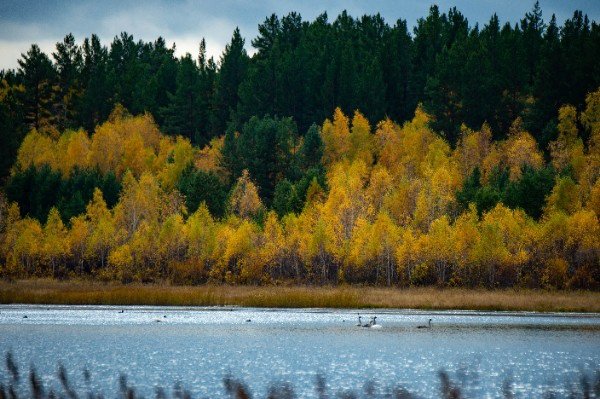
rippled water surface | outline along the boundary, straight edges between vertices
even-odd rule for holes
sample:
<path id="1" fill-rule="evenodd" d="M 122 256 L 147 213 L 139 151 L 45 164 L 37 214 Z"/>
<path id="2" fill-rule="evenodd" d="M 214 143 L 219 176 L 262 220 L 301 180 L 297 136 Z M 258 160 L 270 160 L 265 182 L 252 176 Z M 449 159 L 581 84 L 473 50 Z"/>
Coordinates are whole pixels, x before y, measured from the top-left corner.
<path id="1" fill-rule="evenodd" d="M 593 376 L 600 365 L 600 315 L 481 312 L 442 312 L 305 309 L 283 310 L 237 308 L 209 308 L 61 306 L 0 306 L 0 350 L 11 351 L 22 369 L 34 364 L 45 385 L 61 392 L 55 377 L 58 363 L 65 364 L 74 385 L 83 391 L 90 389 L 113 398 L 118 390 L 119 374 L 126 374 L 136 391 L 146 396 L 153 396 L 157 386 L 169 390 L 178 381 L 196 397 L 224 397 L 223 378 L 229 373 L 247 384 L 256 397 L 264 397 L 271 383 L 291 382 L 299 397 L 315 397 L 314 383 L 317 375 L 323 375 L 331 392 L 335 394 L 349 389 L 362 391 L 366 382 L 373 381 L 378 392 L 401 386 L 424 397 L 438 397 L 439 385 L 437 374 L 443 368 L 472 397 L 499 397 L 504 381 L 511 381 L 515 391 L 525 398 L 548 390 L 561 391 L 585 374 Z M 378 315 L 379 330 L 357 327 L 357 311 L 368 317 Z M 416 329 L 417 325 L 425 324 L 429 318 L 433 319 L 432 329 Z M 91 374 L 90 386 L 86 385 L 82 375 L 87 368 Z M 6 380 L 6 370 L 2 361 L 0 378 Z"/>

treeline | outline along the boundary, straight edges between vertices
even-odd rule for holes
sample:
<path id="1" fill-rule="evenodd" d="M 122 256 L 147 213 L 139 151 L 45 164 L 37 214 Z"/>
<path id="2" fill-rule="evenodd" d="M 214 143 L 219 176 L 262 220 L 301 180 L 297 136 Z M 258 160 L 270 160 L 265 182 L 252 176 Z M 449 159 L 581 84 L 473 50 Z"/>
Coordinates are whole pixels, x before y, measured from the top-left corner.
<path id="1" fill-rule="evenodd" d="M 204 41 L 197 60 L 188 55 L 177 60 L 161 38 L 153 43 L 136 42 L 124 32 L 106 49 L 94 35 L 79 46 L 70 34 L 57 47 L 52 61 L 34 45 L 19 63 L 19 71 L 3 71 L 0 92 L 0 159 L 4 182 L 0 202 L 0 275 L 7 277 L 80 275 L 125 281 L 268 283 L 287 281 L 324 284 L 344 282 L 395 285 L 505 286 L 595 288 L 600 285 L 600 68 L 599 26 L 578 12 L 560 28 L 553 19 L 544 24 L 538 4 L 518 24 L 501 26 L 495 16 L 483 28 L 471 27 L 456 8 L 443 15 L 434 5 L 409 36 L 404 20 L 391 27 L 377 15 L 354 19 L 343 13 L 331 24 L 324 15 L 304 23 L 297 14 L 266 18 L 252 44 L 258 51 L 249 58 L 237 29 L 218 63 L 206 58 Z"/>
<path id="2" fill-rule="evenodd" d="M 410 119 L 419 102 L 431 117 L 432 128 L 454 146 L 460 137 L 461 124 L 476 130 L 486 121 L 494 139 L 504 139 L 513 120 L 520 116 L 526 129 L 532 134 L 543 150 L 557 135 L 556 109 L 564 104 L 571 104 L 582 111 L 585 95 L 600 86 L 600 28 L 579 10 L 560 27 L 553 16 L 545 21 L 537 3 L 517 24 L 502 24 L 494 14 L 483 26 L 471 25 L 455 7 L 444 14 L 434 5 L 428 15 L 418 20 L 412 33 L 403 19 L 389 25 L 380 15 L 353 18 L 344 12 L 331 21 L 325 13 L 311 21 L 303 21 L 300 15 L 294 12 L 282 17 L 272 15 L 259 25 L 259 35 L 250 42 L 256 53 L 248 57 L 243 39 L 237 28 L 218 61 L 207 57 L 204 39 L 200 43 L 198 56 L 174 57 L 174 48 L 160 38 L 153 42 L 137 41 L 126 32 L 118 36 L 106 47 L 94 34 L 79 44 L 72 35 L 68 34 L 49 57 L 34 44 L 19 61 L 19 69 L 0 72 L 0 176 L 6 177 L 22 139 L 30 129 L 84 129 L 89 132 L 106 120 L 117 102 L 134 114 L 151 113 L 164 133 L 185 136 L 194 144 L 202 146 L 226 132 L 238 130 L 253 116 L 292 117 L 302 135 L 314 123 L 320 124 L 338 105 L 346 115 L 359 108 L 370 121 L 390 118 L 400 124 Z"/>
<path id="3" fill-rule="evenodd" d="M 455 148 L 431 129 L 431 116 L 418 107 L 412 120 L 400 126 L 387 118 L 373 126 L 358 110 L 349 118 L 339 108 L 320 126 L 314 125 L 301 137 L 292 118 L 252 118 L 238 131 L 216 138 L 202 149 L 193 146 L 187 138 L 164 136 L 150 115 L 131 116 L 120 106 L 90 137 L 83 131 L 68 130 L 56 137 L 32 129 L 23 142 L 6 189 L 8 200 L 1 201 L 2 277 L 47 276 L 58 277 L 83 276 L 122 281 L 166 281 L 189 284 L 212 282 L 263 284 L 290 281 L 315 284 L 358 283 L 407 286 L 412 285 L 573 288 L 598 288 L 600 281 L 600 90 L 588 95 L 583 112 L 567 104 L 558 111 L 558 138 L 550 143 L 548 161 L 519 117 L 513 122 L 504 139 L 495 142 L 488 124 L 475 131 L 464 126 Z M 79 215 L 72 217 L 73 207 L 64 207 L 63 189 L 42 197 L 36 190 L 58 179 L 55 187 L 77 186 L 72 195 L 91 199 Z M 38 210 L 47 210 L 47 218 L 35 219 Z M 108 202 L 118 192 L 118 201 L 111 207 Z M 104 195 L 103 186 L 115 191 Z"/>

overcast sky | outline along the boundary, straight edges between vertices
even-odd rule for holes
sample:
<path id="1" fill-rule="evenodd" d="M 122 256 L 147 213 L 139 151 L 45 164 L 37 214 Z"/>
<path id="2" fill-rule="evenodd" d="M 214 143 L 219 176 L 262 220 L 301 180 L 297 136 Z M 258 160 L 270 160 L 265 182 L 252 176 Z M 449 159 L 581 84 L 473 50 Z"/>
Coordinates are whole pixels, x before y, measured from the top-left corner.
<path id="1" fill-rule="evenodd" d="M 420 0 L 347 0 L 306 0 L 300 1 L 278 0 L 218 0 L 202 1 L 180 0 L 152 0 L 138 1 L 116 0 L 0 0 L 0 69 L 17 67 L 17 60 L 33 43 L 37 43 L 49 56 L 54 49 L 55 43 L 71 31 L 79 43 L 93 33 L 97 34 L 106 46 L 119 32 L 126 31 L 137 40 L 152 41 L 159 36 L 164 37 L 169 45 L 176 42 L 177 54 L 181 55 L 189 52 L 196 56 L 200 39 L 205 36 L 207 43 L 207 52 L 217 60 L 235 27 L 239 26 L 242 34 L 246 39 L 246 49 L 251 52 L 250 40 L 257 35 L 257 25 L 272 13 L 284 15 L 291 11 L 299 11 L 304 20 L 311 20 L 324 11 L 333 19 L 345 8 L 353 16 L 380 13 L 390 25 L 400 18 L 405 19 L 412 28 L 418 18 L 426 16 L 430 5 L 436 2 L 444 12 L 454 5 L 466 16 L 472 26 L 477 22 L 484 25 L 493 13 L 497 13 L 502 22 L 517 22 L 533 5 L 534 1 L 520 0 L 442 0 L 429 2 Z M 574 9 L 580 9 L 593 20 L 600 21 L 600 0 L 540 0 L 544 18 L 547 22 L 554 13 L 560 23 L 571 17 Z"/>

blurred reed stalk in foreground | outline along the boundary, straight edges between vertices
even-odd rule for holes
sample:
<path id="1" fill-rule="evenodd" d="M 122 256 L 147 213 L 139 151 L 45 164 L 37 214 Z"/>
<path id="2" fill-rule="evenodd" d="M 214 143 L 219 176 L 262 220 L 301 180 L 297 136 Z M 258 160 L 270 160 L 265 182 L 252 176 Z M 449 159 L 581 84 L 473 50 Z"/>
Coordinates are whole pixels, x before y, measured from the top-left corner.
<path id="1" fill-rule="evenodd" d="M 22 384 L 20 371 L 11 352 L 7 352 L 5 358 L 5 367 L 0 375 L 0 399 L 19 399 L 23 398 L 46 399 L 104 399 L 104 394 L 96 393 L 90 388 L 91 382 L 91 373 L 86 369 L 82 370 L 84 381 L 88 387 L 86 392 L 79 393 L 71 386 L 66 368 L 62 364 L 58 365 L 57 378 L 60 383 L 60 390 L 56 391 L 52 389 L 46 390 L 33 365 L 30 368 L 28 381 Z M 362 390 L 346 390 L 333 393 L 328 390 L 326 379 L 321 375 L 316 375 L 314 390 L 318 399 L 328 399 L 332 398 L 347 399 L 357 399 L 361 398 L 370 399 L 382 398 L 389 399 L 416 399 L 420 397 L 400 386 L 395 386 L 382 392 L 378 392 L 373 381 L 368 381 L 363 385 Z M 540 397 L 544 399 L 556 399 L 560 398 L 579 399 L 587 399 L 600 398 L 600 369 L 591 377 L 582 371 L 578 382 L 566 384 L 564 389 L 559 391 L 550 389 L 544 392 Z M 439 399 L 457 399 L 466 398 L 461 388 L 463 384 L 458 384 L 452 380 L 446 371 L 440 370 L 438 374 L 439 382 Z M 247 385 L 230 375 L 226 375 L 223 380 L 224 392 L 230 399 L 249 399 L 253 397 Z M 272 384 L 267 391 L 266 399 L 296 399 L 297 395 L 292 385 L 287 382 L 276 384 Z M 158 386 L 155 390 L 155 398 L 160 399 L 192 399 L 192 393 L 185 389 L 181 383 L 176 383 L 170 393 Z M 142 398 L 129 383 L 125 375 L 121 375 L 119 379 L 119 386 L 117 397 L 123 399 L 131 399 Z M 511 399 L 522 396 L 515 393 L 511 379 L 507 379 L 502 383 L 501 397 L 505 399 Z M 526 394 L 528 398 L 534 396 Z"/>

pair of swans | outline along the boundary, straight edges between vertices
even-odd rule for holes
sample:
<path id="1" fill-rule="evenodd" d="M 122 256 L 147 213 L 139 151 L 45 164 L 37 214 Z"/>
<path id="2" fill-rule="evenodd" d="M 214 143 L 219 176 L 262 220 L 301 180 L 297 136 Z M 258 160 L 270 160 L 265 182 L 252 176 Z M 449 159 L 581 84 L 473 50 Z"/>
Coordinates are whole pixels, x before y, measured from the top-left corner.
<path id="1" fill-rule="evenodd" d="M 376 322 L 377 316 L 375 316 L 371 317 L 369 323 L 363 324 L 362 323 L 362 317 L 359 313 L 358 316 L 358 324 L 355 326 L 361 327 L 378 329 L 382 328 L 382 326 Z"/>
<path id="2" fill-rule="evenodd" d="M 370 323 L 362 324 L 362 317 L 359 313 L 358 316 L 358 323 L 356 326 L 360 327 L 371 328 L 382 328 L 382 326 L 376 322 L 377 316 L 372 316 L 369 322 Z M 426 325 L 418 325 L 417 328 L 420 329 L 431 329 L 431 324 L 432 320 L 431 317 Z"/>

